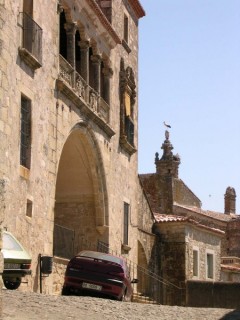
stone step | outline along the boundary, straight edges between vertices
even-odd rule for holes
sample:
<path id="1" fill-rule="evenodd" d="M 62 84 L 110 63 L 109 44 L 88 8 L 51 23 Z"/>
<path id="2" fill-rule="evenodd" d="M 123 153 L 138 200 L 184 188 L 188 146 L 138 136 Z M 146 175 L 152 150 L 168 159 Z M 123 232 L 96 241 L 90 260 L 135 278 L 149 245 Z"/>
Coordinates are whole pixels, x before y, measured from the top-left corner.
<path id="1" fill-rule="evenodd" d="M 149 297 L 137 292 L 138 293 L 134 293 L 133 295 L 133 299 L 132 301 L 134 302 L 146 304 L 154 304 L 158 303 Z"/>

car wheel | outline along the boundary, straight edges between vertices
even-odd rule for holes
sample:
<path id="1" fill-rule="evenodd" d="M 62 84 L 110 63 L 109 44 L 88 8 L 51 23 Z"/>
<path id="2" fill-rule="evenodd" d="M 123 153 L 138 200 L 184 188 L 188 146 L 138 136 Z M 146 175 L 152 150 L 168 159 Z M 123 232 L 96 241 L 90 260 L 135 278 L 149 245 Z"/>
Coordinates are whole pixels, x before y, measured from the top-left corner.
<path id="1" fill-rule="evenodd" d="M 14 290 L 18 288 L 19 287 L 21 283 L 21 279 L 16 279 L 15 281 L 3 279 L 4 284 L 6 288 L 10 290 Z"/>
<path id="2" fill-rule="evenodd" d="M 70 295 L 70 291 L 69 287 L 63 287 L 62 290 L 62 295 L 66 295 L 64 296 Z"/>

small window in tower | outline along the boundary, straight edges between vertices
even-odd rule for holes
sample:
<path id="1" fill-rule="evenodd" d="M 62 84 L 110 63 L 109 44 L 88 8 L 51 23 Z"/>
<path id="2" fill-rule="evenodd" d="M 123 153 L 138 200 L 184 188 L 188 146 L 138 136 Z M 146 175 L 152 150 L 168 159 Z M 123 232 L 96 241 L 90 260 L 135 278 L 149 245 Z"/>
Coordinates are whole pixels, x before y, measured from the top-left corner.
<path id="1" fill-rule="evenodd" d="M 30 199 L 27 199 L 26 213 L 26 217 L 27 216 L 31 218 L 32 217 L 33 203 Z"/>
<path id="2" fill-rule="evenodd" d="M 126 43 L 128 43 L 129 31 L 129 21 L 127 15 L 124 14 L 124 33 L 123 38 Z"/>

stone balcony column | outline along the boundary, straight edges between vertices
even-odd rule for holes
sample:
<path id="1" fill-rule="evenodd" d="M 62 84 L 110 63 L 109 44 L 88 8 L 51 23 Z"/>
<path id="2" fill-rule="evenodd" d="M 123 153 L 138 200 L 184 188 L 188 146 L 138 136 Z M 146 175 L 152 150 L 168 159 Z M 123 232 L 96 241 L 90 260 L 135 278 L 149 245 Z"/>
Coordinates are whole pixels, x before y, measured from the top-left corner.
<path id="1" fill-rule="evenodd" d="M 86 82 L 88 85 L 89 83 L 89 48 L 90 46 L 89 41 L 79 41 L 79 42 L 81 57 L 80 73 L 82 77 Z"/>
<path id="2" fill-rule="evenodd" d="M 103 98 L 109 105 L 110 103 L 110 88 L 111 78 L 113 74 L 113 70 L 111 68 L 107 67 L 106 67 L 102 70 L 104 77 L 104 81 L 103 85 L 104 91 Z"/>
<path id="3" fill-rule="evenodd" d="M 94 68 L 94 75 L 93 73 L 94 79 L 94 88 L 93 88 L 99 95 L 100 93 L 100 81 L 101 63 L 101 57 L 98 55 L 93 55 L 91 58 Z"/>
<path id="4" fill-rule="evenodd" d="M 66 31 L 67 37 L 67 59 L 69 63 L 70 63 L 74 70 L 76 69 L 75 49 L 75 42 L 76 24 L 74 23 L 66 23 L 64 26 Z"/>

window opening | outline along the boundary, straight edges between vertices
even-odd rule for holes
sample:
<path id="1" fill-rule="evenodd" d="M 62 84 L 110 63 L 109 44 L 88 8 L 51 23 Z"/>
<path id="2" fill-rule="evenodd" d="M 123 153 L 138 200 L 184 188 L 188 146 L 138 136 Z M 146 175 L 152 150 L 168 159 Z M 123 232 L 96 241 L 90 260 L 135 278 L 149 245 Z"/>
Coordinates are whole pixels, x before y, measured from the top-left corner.
<path id="1" fill-rule="evenodd" d="M 67 61 L 67 36 L 66 31 L 64 27 L 66 20 L 64 11 L 62 11 L 60 15 L 60 46 L 59 51 L 60 49 L 60 53 Z"/>
<path id="2" fill-rule="evenodd" d="M 127 15 L 124 14 L 124 33 L 123 37 L 124 36 L 123 38 L 126 43 L 128 43 L 128 38 L 129 30 L 128 32 L 129 26 L 129 21 Z"/>
<path id="3" fill-rule="evenodd" d="M 24 0 L 23 3 L 23 12 L 27 14 L 31 17 L 33 17 L 33 0 Z"/>
<path id="4" fill-rule="evenodd" d="M 213 279 L 213 254 L 207 253 L 207 278 Z"/>
<path id="5" fill-rule="evenodd" d="M 77 29 L 75 36 L 75 52 L 76 66 L 76 70 L 81 76 L 81 52 L 79 44 L 80 40 L 81 42 L 80 35 L 80 34 L 78 30 Z"/>
<path id="6" fill-rule="evenodd" d="M 193 275 L 194 277 L 198 277 L 199 276 L 198 272 L 199 273 L 198 269 L 199 263 L 199 254 L 198 250 L 193 250 Z"/>
<path id="7" fill-rule="evenodd" d="M 29 199 L 27 199 L 26 213 L 26 217 L 27 216 L 31 218 L 32 216 L 33 202 Z"/>
<path id="8" fill-rule="evenodd" d="M 124 225 L 123 240 L 123 244 L 128 244 L 128 235 L 129 219 L 129 204 L 124 202 Z"/>
<path id="9" fill-rule="evenodd" d="M 94 77 L 94 67 L 92 59 L 93 53 L 93 51 L 91 47 L 89 49 L 89 83 L 90 87 L 94 89 L 95 84 Z"/>
<path id="10" fill-rule="evenodd" d="M 107 100 L 106 97 L 105 91 L 106 92 L 105 88 L 104 73 L 103 74 L 104 64 L 102 60 L 101 65 L 101 72 L 100 77 L 101 75 L 100 84 L 100 93 L 102 98 L 106 101 Z"/>
<path id="11" fill-rule="evenodd" d="M 31 101 L 28 99 L 22 96 L 21 99 L 21 135 L 20 140 L 21 138 L 20 151 L 20 164 L 25 167 L 29 169 L 30 169 L 31 157 Z"/>

